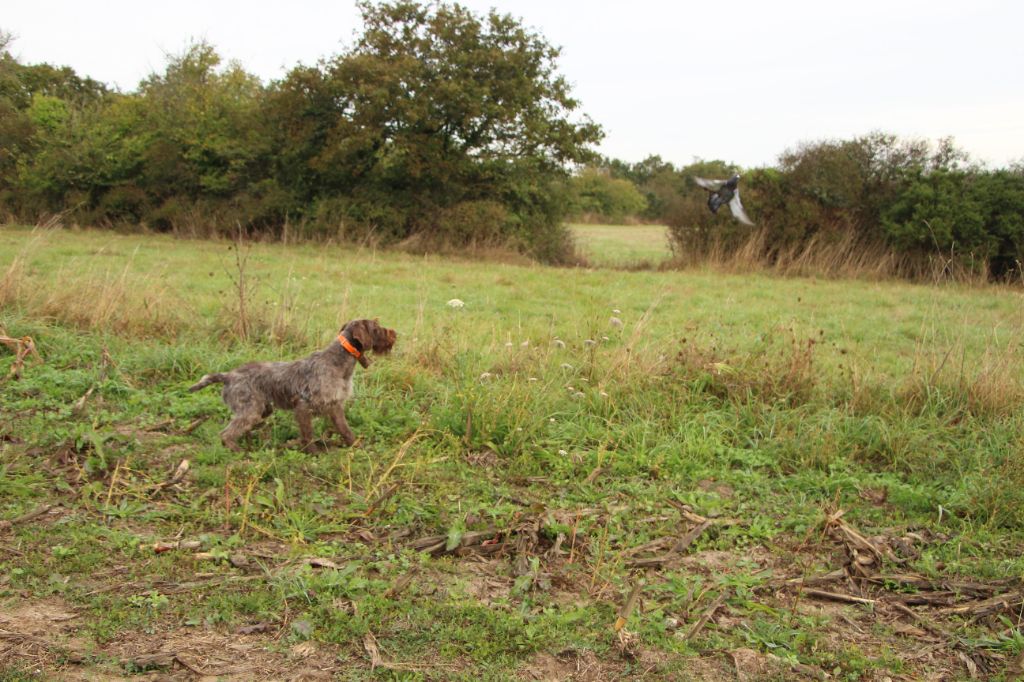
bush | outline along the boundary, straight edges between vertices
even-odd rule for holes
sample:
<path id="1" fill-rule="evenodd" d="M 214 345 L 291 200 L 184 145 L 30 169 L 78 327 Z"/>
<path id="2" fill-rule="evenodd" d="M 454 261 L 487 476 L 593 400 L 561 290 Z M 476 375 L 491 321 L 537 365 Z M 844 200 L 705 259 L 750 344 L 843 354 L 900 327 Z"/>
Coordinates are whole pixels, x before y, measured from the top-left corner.
<path id="1" fill-rule="evenodd" d="M 614 178 L 606 169 L 587 167 L 571 179 L 575 213 L 588 219 L 595 219 L 610 223 L 621 223 L 642 215 L 647 210 L 647 200 L 632 181 L 621 178 Z"/>

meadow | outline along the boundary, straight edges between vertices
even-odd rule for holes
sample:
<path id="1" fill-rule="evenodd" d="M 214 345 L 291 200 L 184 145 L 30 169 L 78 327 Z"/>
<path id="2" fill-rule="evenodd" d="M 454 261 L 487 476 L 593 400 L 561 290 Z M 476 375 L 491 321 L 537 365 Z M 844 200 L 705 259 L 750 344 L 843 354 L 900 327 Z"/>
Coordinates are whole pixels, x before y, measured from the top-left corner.
<path id="1" fill-rule="evenodd" d="M 601 225 L 576 223 L 570 225 L 579 252 L 590 266 L 635 269 L 656 267 L 670 260 L 672 254 L 670 249 L 667 228 L 662 225 Z"/>
<path id="2" fill-rule="evenodd" d="M 635 228 L 592 230 L 590 268 L 563 268 L 377 251 L 333 244 L 263 244 L 8 226 L 0 229 L 0 335 L 12 339 L 1 360 L 0 399 L 0 679 L 94 679 L 131 675 L 281 679 L 1011 679 L 1021 667 L 1024 547 L 1024 297 L 1020 288 L 776 277 L 756 272 L 627 270 L 632 259 L 659 259 L 653 232 L 625 234 L 619 261 L 613 234 Z M 252 437 L 244 454 L 227 451 L 217 436 L 229 416 L 216 390 L 186 392 L 198 376 L 253 360 L 293 359 L 328 344 L 345 320 L 373 316 L 400 334 L 393 353 L 356 374 L 357 396 L 346 410 L 358 443 L 310 455 L 296 449 L 297 428 L 291 413 L 276 412 Z M 16 359 L 25 336 L 39 352 Z"/>

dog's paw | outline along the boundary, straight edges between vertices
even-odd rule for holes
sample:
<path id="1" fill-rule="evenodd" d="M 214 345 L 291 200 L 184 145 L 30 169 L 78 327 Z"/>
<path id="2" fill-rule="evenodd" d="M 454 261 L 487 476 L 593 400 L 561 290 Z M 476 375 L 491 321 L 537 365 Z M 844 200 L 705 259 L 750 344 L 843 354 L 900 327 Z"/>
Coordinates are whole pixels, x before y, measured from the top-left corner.
<path id="1" fill-rule="evenodd" d="M 324 452 L 328 449 L 328 445 L 321 440 L 315 440 L 305 444 L 301 449 L 308 454 L 316 454 Z"/>

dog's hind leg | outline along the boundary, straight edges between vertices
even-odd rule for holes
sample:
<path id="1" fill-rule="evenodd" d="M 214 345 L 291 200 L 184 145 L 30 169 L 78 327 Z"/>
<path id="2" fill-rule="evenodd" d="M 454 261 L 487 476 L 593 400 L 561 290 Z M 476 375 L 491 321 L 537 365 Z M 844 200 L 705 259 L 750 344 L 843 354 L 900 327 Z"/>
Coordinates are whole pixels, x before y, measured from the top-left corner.
<path id="1" fill-rule="evenodd" d="M 237 441 L 243 436 L 248 433 L 258 424 L 263 420 L 259 413 L 249 412 L 248 413 L 236 414 L 228 425 L 221 433 L 221 438 L 223 445 L 233 451 L 238 452 L 240 448 Z"/>

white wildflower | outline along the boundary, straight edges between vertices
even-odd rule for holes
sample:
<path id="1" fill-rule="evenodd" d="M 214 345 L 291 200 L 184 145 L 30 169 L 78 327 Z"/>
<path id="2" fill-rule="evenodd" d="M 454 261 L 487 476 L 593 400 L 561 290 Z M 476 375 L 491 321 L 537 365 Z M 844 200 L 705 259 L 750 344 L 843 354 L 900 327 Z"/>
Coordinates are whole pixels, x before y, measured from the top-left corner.
<path id="1" fill-rule="evenodd" d="M 568 454 L 567 450 L 561 449 L 559 451 L 558 449 L 558 454 L 562 456 L 567 456 Z"/>
<path id="2" fill-rule="evenodd" d="M 602 336 L 602 338 L 604 341 L 608 341 L 610 340 L 608 336 Z"/>
<path id="3" fill-rule="evenodd" d="M 573 398 L 577 399 L 581 399 L 585 397 L 585 394 L 582 392 L 577 392 L 573 394 Z"/>
<path id="4" fill-rule="evenodd" d="M 526 348 L 524 347 L 529 347 L 530 343 L 529 340 L 528 340 L 521 342 L 520 346 Z"/>
<path id="5" fill-rule="evenodd" d="M 606 398 L 609 397 L 609 394 L 604 391 L 600 391 L 599 395 Z"/>
<path id="6" fill-rule="evenodd" d="M 573 366 L 571 364 L 567 363 L 563 363 L 559 366 L 564 370 L 573 370 Z"/>
<path id="7" fill-rule="evenodd" d="M 513 347 L 513 343 L 510 341 L 509 341 L 505 343 L 505 347 L 508 348 L 509 348 Z"/>
<path id="8" fill-rule="evenodd" d="M 589 383 L 589 380 L 585 377 L 579 377 L 580 381 L 584 382 Z"/>
<path id="9" fill-rule="evenodd" d="M 480 375 L 479 379 L 482 381 L 489 379 L 493 376 L 493 374 L 489 372 L 484 372 Z"/>
<path id="10" fill-rule="evenodd" d="M 537 382 L 538 380 L 538 378 L 534 377 L 529 377 L 528 380 L 530 382 Z"/>
<path id="11" fill-rule="evenodd" d="M 555 339 L 552 343 L 556 348 L 564 349 L 566 346 L 565 342 L 559 339 Z"/>
<path id="12" fill-rule="evenodd" d="M 597 345 L 596 341 L 592 339 L 587 339 L 585 340 L 584 341 L 584 346 L 589 348 Z"/>
<path id="13" fill-rule="evenodd" d="M 447 305 L 452 308 L 459 309 L 463 308 L 465 305 L 464 301 L 454 298 L 447 302 Z"/>
<path id="14" fill-rule="evenodd" d="M 623 326 L 622 320 L 614 316 L 610 318 L 609 322 L 613 327 L 620 328 Z"/>
<path id="15" fill-rule="evenodd" d="M 621 314 L 621 310 L 617 309 L 614 309 L 612 310 L 613 314 L 617 315 Z"/>
<path id="16" fill-rule="evenodd" d="M 556 422 L 555 418 L 549 418 L 549 422 L 554 423 Z"/>

